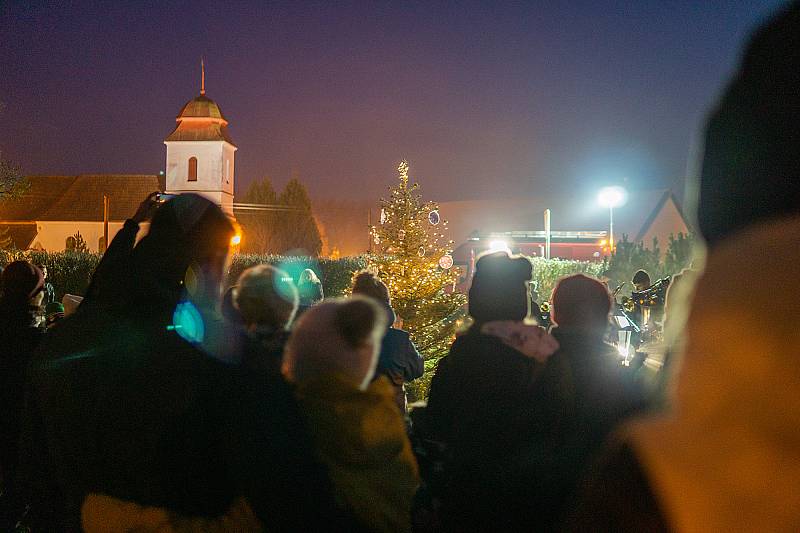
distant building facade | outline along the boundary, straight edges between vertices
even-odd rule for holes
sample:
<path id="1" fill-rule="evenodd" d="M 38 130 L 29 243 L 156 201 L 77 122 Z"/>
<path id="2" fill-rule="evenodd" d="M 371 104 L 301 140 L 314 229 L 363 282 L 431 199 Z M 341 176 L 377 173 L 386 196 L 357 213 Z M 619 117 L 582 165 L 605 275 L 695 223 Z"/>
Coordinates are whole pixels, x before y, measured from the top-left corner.
<path id="1" fill-rule="evenodd" d="M 178 193 L 192 192 L 203 195 L 219 205 L 228 215 L 233 216 L 235 157 L 236 148 L 227 131 L 228 123 L 215 102 L 206 96 L 203 86 L 200 95 L 185 104 L 176 118 L 177 125 L 164 141 L 166 148 L 166 172 L 159 175 L 122 175 L 28 176 L 30 187 L 21 198 L 0 203 L 0 230 L 11 239 L 11 246 L 18 249 L 32 249 L 52 251 L 62 251 L 70 247 L 70 240 L 79 232 L 91 252 L 105 251 L 104 198 L 108 198 L 108 237 L 109 243 L 147 196 L 154 192 Z"/>
<path id="2" fill-rule="evenodd" d="M 544 212 L 549 208 L 551 216 L 551 235 L 550 258 L 585 260 L 601 260 L 609 251 L 609 210 L 598 207 L 593 198 L 585 198 L 578 195 L 552 195 L 498 200 L 480 200 L 445 202 L 440 203 L 440 212 L 448 222 L 451 237 L 455 242 L 454 258 L 456 265 L 468 265 L 475 256 L 490 248 L 492 241 L 504 241 L 513 251 L 532 256 L 544 256 L 546 243 L 544 227 Z M 643 242 L 646 247 L 651 249 L 655 238 L 662 253 L 665 252 L 670 235 L 690 233 L 690 227 L 670 189 L 631 192 L 625 205 L 614 209 L 614 239 L 618 242 L 625 237 L 631 242 Z"/>

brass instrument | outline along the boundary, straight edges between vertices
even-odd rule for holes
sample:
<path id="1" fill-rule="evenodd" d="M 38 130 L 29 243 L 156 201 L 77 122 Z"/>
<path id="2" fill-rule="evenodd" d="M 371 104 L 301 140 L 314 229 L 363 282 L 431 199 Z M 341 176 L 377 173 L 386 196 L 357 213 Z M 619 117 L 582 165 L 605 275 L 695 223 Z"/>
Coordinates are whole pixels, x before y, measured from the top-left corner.
<path id="1" fill-rule="evenodd" d="M 635 304 L 634 300 L 630 297 L 624 296 L 621 300 L 621 305 L 623 309 L 626 313 L 632 313 L 635 309 Z"/>
<path id="2" fill-rule="evenodd" d="M 671 279 L 668 275 L 667 277 L 658 280 L 649 287 L 641 291 L 635 291 L 631 293 L 631 297 L 629 298 L 634 306 L 637 305 L 645 308 L 649 307 L 664 306 L 666 295 Z M 623 307 L 627 302 L 623 297 Z"/>

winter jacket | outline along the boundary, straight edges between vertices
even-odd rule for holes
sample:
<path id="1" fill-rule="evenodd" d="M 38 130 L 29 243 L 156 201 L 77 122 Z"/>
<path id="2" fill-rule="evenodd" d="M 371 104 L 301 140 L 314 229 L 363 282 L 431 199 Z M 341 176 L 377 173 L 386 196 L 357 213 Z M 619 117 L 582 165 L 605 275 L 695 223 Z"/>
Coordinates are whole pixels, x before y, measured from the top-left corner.
<path id="1" fill-rule="evenodd" d="M 12 482 L 17 462 L 18 441 L 24 401 L 26 375 L 28 364 L 35 349 L 43 337 L 44 330 L 35 326 L 37 320 L 35 308 L 22 307 L 24 308 L 11 307 L 0 299 L 0 486 Z"/>
<path id="2" fill-rule="evenodd" d="M 556 327 L 550 331 L 559 343 L 559 349 L 547 362 L 540 384 L 543 391 L 540 406 L 543 411 L 542 437 L 547 437 L 547 456 L 537 458 L 542 449 L 533 448 L 520 454 L 520 459 L 528 465 L 527 474 L 531 484 L 539 487 L 528 495 L 528 502 L 541 510 L 536 517 L 537 529 L 552 530 L 561 521 L 568 504 L 572 501 L 590 463 L 602 448 L 607 438 L 624 420 L 643 411 L 646 405 L 644 394 L 627 369 L 619 364 L 619 354 L 614 347 L 604 342 L 602 334 L 594 334 L 576 329 Z"/>
<path id="3" fill-rule="evenodd" d="M 417 467 L 405 429 L 404 421 L 393 400 L 393 389 L 386 379 L 375 380 L 364 392 L 345 380 L 333 374 L 323 379 L 300 384 L 297 389 L 297 395 L 319 457 L 328 469 L 338 501 L 342 508 L 355 515 L 360 524 L 369 531 L 395 532 L 409 530 L 411 504 L 418 485 Z"/>
<path id="4" fill-rule="evenodd" d="M 82 508 L 82 525 L 84 533 L 115 533 L 123 531 L 170 533 L 207 533 L 212 532 L 221 533 L 225 532 L 248 533 L 266 531 L 264 525 L 255 515 L 246 498 L 237 498 L 225 514 L 219 517 L 189 517 L 180 515 L 160 507 L 147 507 L 104 495 L 90 494 L 86 499 Z"/>
<path id="5" fill-rule="evenodd" d="M 41 530 L 78 530 L 81 506 L 89 493 L 111 496 L 128 503 L 161 508 L 188 517 L 213 519 L 224 515 L 236 499 L 245 496 L 258 518 L 275 530 L 322 529 L 321 523 L 330 523 L 335 530 L 339 514 L 334 504 L 329 480 L 316 460 L 290 387 L 274 376 L 257 375 L 209 357 L 172 332 L 140 331 L 132 324 L 104 325 L 101 332 L 82 322 L 91 316 L 85 313 L 53 330 L 34 360 L 31 399 L 26 417 L 24 478 Z M 298 512 L 313 506 L 317 513 Z"/>
<path id="6" fill-rule="evenodd" d="M 440 520 L 445 531 L 503 531 L 528 530 L 540 509 L 532 506 L 528 495 L 545 480 L 531 480 L 530 471 L 537 471 L 537 460 L 550 450 L 550 434 L 542 429 L 551 426 L 544 417 L 547 413 L 540 407 L 544 402 L 540 380 L 544 366 L 518 352 L 494 337 L 480 334 L 478 327 L 473 326 L 468 333 L 456 339 L 448 355 L 441 359 L 431 384 L 428 405 L 419 428 L 427 433 L 420 438 L 441 442 L 446 451 L 445 471 L 440 480 L 429 480 L 431 488 L 437 486 L 440 494 L 433 496 L 441 501 Z"/>
<path id="7" fill-rule="evenodd" d="M 396 316 L 393 310 L 389 308 L 389 326 L 383 339 L 376 371 L 376 379 L 380 376 L 386 376 L 395 388 L 395 401 L 404 414 L 406 410 L 406 398 L 404 388 L 404 384 L 421 377 L 424 372 L 424 361 L 411 340 L 408 332 L 390 326 L 396 321 Z"/>
<path id="8" fill-rule="evenodd" d="M 242 362 L 243 366 L 255 372 L 265 372 L 275 376 L 281 376 L 282 355 L 288 338 L 288 331 L 266 327 L 262 327 L 253 332 L 242 332 L 243 339 Z"/>
<path id="9" fill-rule="evenodd" d="M 431 383 L 426 413 L 427 425 L 436 432 L 435 437 L 449 444 L 454 453 L 465 456 L 472 455 L 481 456 L 491 450 L 492 454 L 503 453 L 516 447 L 531 431 L 531 425 L 537 422 L 538 380 L 544 366 L 513 349 L 495 337 L 482 334 L 473 326 L 468 333 L 457 338 L 453 344 L 448 355 L 440 360 Z"/>
<path id="10" fill-rule="evenodd" d="M 623 445 L 613 449 L 601 466 L 572 521 L 576 531 L 600 517 L 619 531 L 642 531 L 647 525 L 648 514 L 632 513 L 623 506 L 607 507 L 606 489 L 612 485 L 621 493 L 650 491 L 665 528 L 674 531 L 797 531 L 800 520 L 800 444 L 797 433 L 800 426 L 800 385 L 797 362 L 800 340 L 796 317 L 800 314 L 797 265 L 800 260 L 800 215 L 757 226 L 722 241 L 710 251 L 702 277 L 698 279 L 687 322 L 686 338 L 670 412 L 631 423 L 620 436 Z M 731 287 L 754 286 L 747 300 Z M 769 309 L 772 320 L 761 327 L 749 327 L 763 322 L 763 309 Z M 627 467 L 618 473 L 621 463 Z"/>

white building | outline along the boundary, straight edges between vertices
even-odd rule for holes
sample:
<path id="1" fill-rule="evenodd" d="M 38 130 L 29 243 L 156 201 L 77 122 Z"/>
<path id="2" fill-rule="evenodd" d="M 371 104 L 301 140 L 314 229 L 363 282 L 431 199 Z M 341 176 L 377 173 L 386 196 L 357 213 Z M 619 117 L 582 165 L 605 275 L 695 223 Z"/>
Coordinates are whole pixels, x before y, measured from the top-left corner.
<path id="1" fill-rule="evenodd" d="M 166 163 L 166 192 L 175 194 L 189 192 L 201 194 L 221 206 L 226 213 L 233 217 L 235 154 L 236 148 L 227 131 L 227 122 L 216 103 L 205 95 L 204 86 L 199 96 L 189 101 L 182 109 L 176 119 L 177 126 L 164 142 L 167 148 Z"/>
<path id="2" fill-rule="evenodd" d="M 225 212 L 233 217 L 234 175 L 234 159 L 236 148 L 227 131 L 227 121 L 214 101 L 206 97 L 203 83 L 201 94 L 184 105 L 176 119 L 177 125 L 164 142 L 166 146 L 166 175 L 128 175 L 29 176 L 30 188 L 20 199 L 0 203 L 0 238 L 9 237 L 14 248 L 62 251 L 69 247 L 68 241 L 79 232 L 90 250 L 96 252 L 105 250 L 104 229 L 104 197 L 109 198 L 108 231 L 110 241 L 128 218 L 134 214 L 140 202 L 153 192 L 181 193 L 192 192 L 200 194 L 220 205 Z"/>

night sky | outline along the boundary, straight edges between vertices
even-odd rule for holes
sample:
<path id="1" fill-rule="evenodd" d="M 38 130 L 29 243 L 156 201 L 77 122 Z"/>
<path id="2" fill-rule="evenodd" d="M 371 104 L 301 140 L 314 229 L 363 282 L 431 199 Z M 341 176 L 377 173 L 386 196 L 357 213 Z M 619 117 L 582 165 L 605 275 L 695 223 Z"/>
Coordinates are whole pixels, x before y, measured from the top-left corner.
<path id="1" fill-rule="evenodd" d="M 207 59 L 206 94 L 217 101 L 230 122 L 230 133 L 238 146 L 236 173 L 238 192 L 253 178 L 269 175 L 279 187 L 295 172 L 316 197 L 378 197 L 393 180 L 398 159 L 407 158 L 426 195 L 437 200 L 509 196 L 600 185 L 625 178 L 630 188 L 669 187 L 691 172 L 702 121 L 737 62 L 746 35 L 783 2 L 670 0 L 458 3 L 452 2 L 207 2 L 203 1 L 21 2 L 0 0 L 0 149 L 4 158 L 16 160 L 29 174 L 156 173 L 164 168 L 166 138 L 182 105 L 199 93 L 199 58 Z"/>

